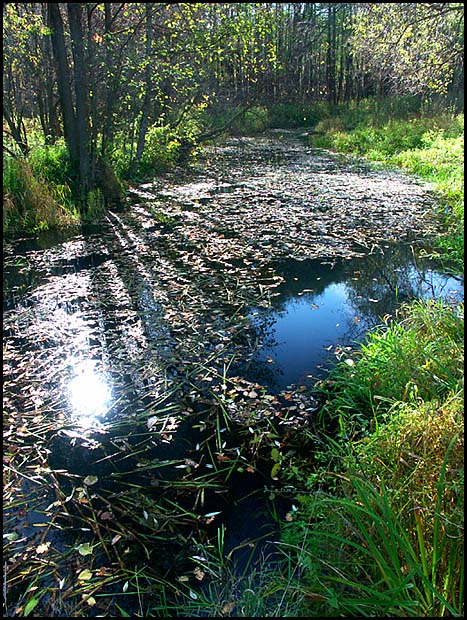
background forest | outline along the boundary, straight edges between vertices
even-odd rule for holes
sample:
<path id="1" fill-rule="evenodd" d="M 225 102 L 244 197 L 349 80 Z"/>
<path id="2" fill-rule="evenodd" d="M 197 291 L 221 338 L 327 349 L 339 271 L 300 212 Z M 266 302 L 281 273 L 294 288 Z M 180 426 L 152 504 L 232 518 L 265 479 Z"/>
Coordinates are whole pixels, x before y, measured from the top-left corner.
<path id="1" fill-rule="evenodd" d="M 5 231 L 42 227 L 86 216 L 92 219 L 94 212 L 106 204 L 119 208 L 125 179 L 157 174 L 192 154 L 200 143 L 226 130 L 251 133 L 269 127 L 314 127 L 321 120 L 362 101 L 374 100 L 376 109 L 398 114 L 416 113 L 433 104 L 458 110 L 463 108 L 463 6 L 459 3 L 9 3 L 3 6 L 4 50 L 3 96 L 6 209 L 4 217 Z"/>

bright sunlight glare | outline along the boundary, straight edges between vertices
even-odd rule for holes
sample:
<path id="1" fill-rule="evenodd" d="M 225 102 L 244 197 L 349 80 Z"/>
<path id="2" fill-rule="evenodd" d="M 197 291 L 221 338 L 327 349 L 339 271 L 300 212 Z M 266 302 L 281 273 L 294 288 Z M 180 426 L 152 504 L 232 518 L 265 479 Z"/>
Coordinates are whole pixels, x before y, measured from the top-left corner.
<path id="1" fill-rule="evenodd" d="M 75 376 L 68 385 L 70 403 L 80 427 L 84 429 L 89 428 L 99 420 L 96 419 L 106 413 L 111 399 L 111 391 L 103 375 L 96 370 L 96 360 L 87 360 L 76 363 L 75 370 Z"/>

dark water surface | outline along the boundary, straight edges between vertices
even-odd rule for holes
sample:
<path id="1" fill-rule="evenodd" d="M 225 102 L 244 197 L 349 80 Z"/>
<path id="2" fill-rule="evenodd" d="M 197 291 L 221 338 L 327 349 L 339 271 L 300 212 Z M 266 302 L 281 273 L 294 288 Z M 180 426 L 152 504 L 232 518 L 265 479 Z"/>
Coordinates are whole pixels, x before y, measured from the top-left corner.
<path id="1" fill-rule="evenodd" d="M 284 278 L 270 307 L 252 310 L 250 315 L 261 336 L 261 346 L 254 356 L 247 373 L 252 380 L 263 382 L 273 391 L 279 391 L 295 385 L 309 385 L 324 375 L 344 348 L 356 347 L 370 329 L 380 324 L 384 315 L 393 315 L 401 303 L 416 299 L 442 299 L 454 305 L 463 299 L 463 280 L 435 270 L 430 262 L 416 259 L 409 246 L 384 244 L 379 252 L 360 258 L 323 263 L 318 260 L 285 260 L 277 265 L 277 270 Z"/>
<path id="2" fill-rule="evenodd" d="M 280 495 L 280 480 L 271 477 L 270 447 L 261 453 L 258 428 L 270 416 L 280 419 L 288 414 L 280 393 L 305 385 L 313 405 L 312 385 L 347 347 L 352 347 L 405 300 L 440 297 L 453 304 L 463 299 L 463 281 L 449 275 L 418 253 L 436 234 L 435 201 L 427 187 L 401 173 L 381 170 L 308 147 L 297 132 L 274 132 L 261 138 L 235 139 L 221 147 L 211 147 L 197 165 L 132 189 L 126 213 L 109 213 L 103 222 L 73 234 L 47 232 L 36 237 L 4 243 L 4 405 L 8 419 L 35 419 L 48 444 L 50 468 L 68 473 L 62 480 L 65 495 L 85 476 L 97 475 L 96 491 L 110 505 L 127 492 L 135 493 L 131 509 L 122 512 L 133 528 L 145 521 L 152 501 L 170 511 L 174 503 L 199 517 L 189 528 L 177 513 L 171 527 L 161 533 L 159 558 L 165 575 L 187 570 L 184 562 L 175 563 L 172 543 L 182 549 L 191 535 L 211 535 L 221 523 L 226 527 L 226 553 L 239 546 L 236 556 L 242 567 L 261 545 L 250 540 L 273 540 L 277 533 L 273 510 L 283 517 L 288 508 L 287 501 L 273 505 L 273 498 Z M 7 527 L 21 528 L 21 522 L 7 515 Z"/>

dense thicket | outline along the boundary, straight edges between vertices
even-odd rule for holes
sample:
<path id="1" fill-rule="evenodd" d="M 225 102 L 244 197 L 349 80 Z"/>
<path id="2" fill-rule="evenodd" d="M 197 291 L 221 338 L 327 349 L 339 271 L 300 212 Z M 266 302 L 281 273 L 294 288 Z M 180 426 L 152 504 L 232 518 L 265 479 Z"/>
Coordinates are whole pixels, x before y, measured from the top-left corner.
<path id="1" fill-rule="evenodd" d="M 26 119 L 39 119 L 45 142 L 53 143 L 61 137 L 65 139 L 83 206 L 89 192 L 109 178 L 109 164 L 116 150 L 123 148 L 126 170 L 135 173 L 150 142 L 148 134 L 183 127 L 177 146 L 180 156 L 211 131 L 196 123 L 205 108 L 218 103 L 234 112 L 253 104 L 293 103 L 325 101 L 332 104 L 374 96 L 398 95 L 437 96 L 460 108 L 463 104 L 463 5 L 459 3 L 47 3 L 9 3 L 4 6 L 4 93 L 3 97 L 5 144 L 11 153 L 28 154 L 29 142 Z M 107 200 L 118 201 L 118 192 L 104 187 Z"/>

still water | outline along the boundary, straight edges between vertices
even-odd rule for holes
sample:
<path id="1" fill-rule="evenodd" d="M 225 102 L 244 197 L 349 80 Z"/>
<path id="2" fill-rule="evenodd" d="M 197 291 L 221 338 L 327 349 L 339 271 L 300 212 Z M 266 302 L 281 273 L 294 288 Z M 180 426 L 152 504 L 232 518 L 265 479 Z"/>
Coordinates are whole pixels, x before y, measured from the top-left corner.
<path id="1" fill-rule="evenodd" d="M 381 251 L 363 258 L 322 263 L 318 260 L 285 261 L 276 266 L 283 279 L 270 308 L 252 310 L 250 316 L 260 336 L 258 348 L 247 373 L 254 381 L 264 381 L 272 391 L 280 391 L 294 385 L 310 385 L 325 374 L 337 357 L 347 349 L 357 346 L 369 330 L 381 324 L 383 317 L 394 315 L 400 303 L 416 299 L 442 299 L 448 303 L 455 304 L 463 300 L 463 280 L 436 270 L 430 261 L 415 258 L 410 246 L 385 244 Z"/>
<path id="2" fill-rule="evenodd" d="M 395 313 L 402 302 L 429 297 L 455 304 L 463 299 L 463 281 L 450 275 L 419 252 L 436 236 L 435 199 L 427 187 L 402 173 L 373 169 L 364 163 L 310 148 L 298 133 L 278 131 L 258 138 L 238 139 L 210 148 L 197 164 L 132 189 L 125 213 L 109 213 L 99 224 L 69 233 L 42 233 L 35 238 L 4 242 L 3 299 L 4 321 L 4 408 L 8 437 L 19 437 L 23 449 L 45 446 L 40 470 L 42 498 L 50 524 L 69 516 L 66 527 L 54 536 L 54 546 L 73 555 L 84 540 L 100 548 L 92 529 L 80 527 L 83 507 L 91 496 L 102 514 L 113 513 L 113 521 L 99 520 L 100 536 L 115 541 L 115 548 L 133 569 L 151 548 L 151 567 L 156 573 L 176 579 L 192 568 L 193 540 L 216 540 L 219 526 L 224 526 L 226 554 L 232 552 L 242 567 L 263 548 L 259 542 L 277 537 L 276 515 L 283 519 L 289 504 L 280 504 L 281 480 L 271 474 L 271 444 L 262 445 L 269 418 L 281 421 L 287 417 L 287 403 L 279 400 L 283 389 L 312 396 L 313 383 L 344 353 L 347 357 L 370 330 Z M 27 515 L 6 514 L 6 527 L 17 530 L 25 550 L 30 544 Z M 53 500 L 66 497 L 66 511 Z"/>

